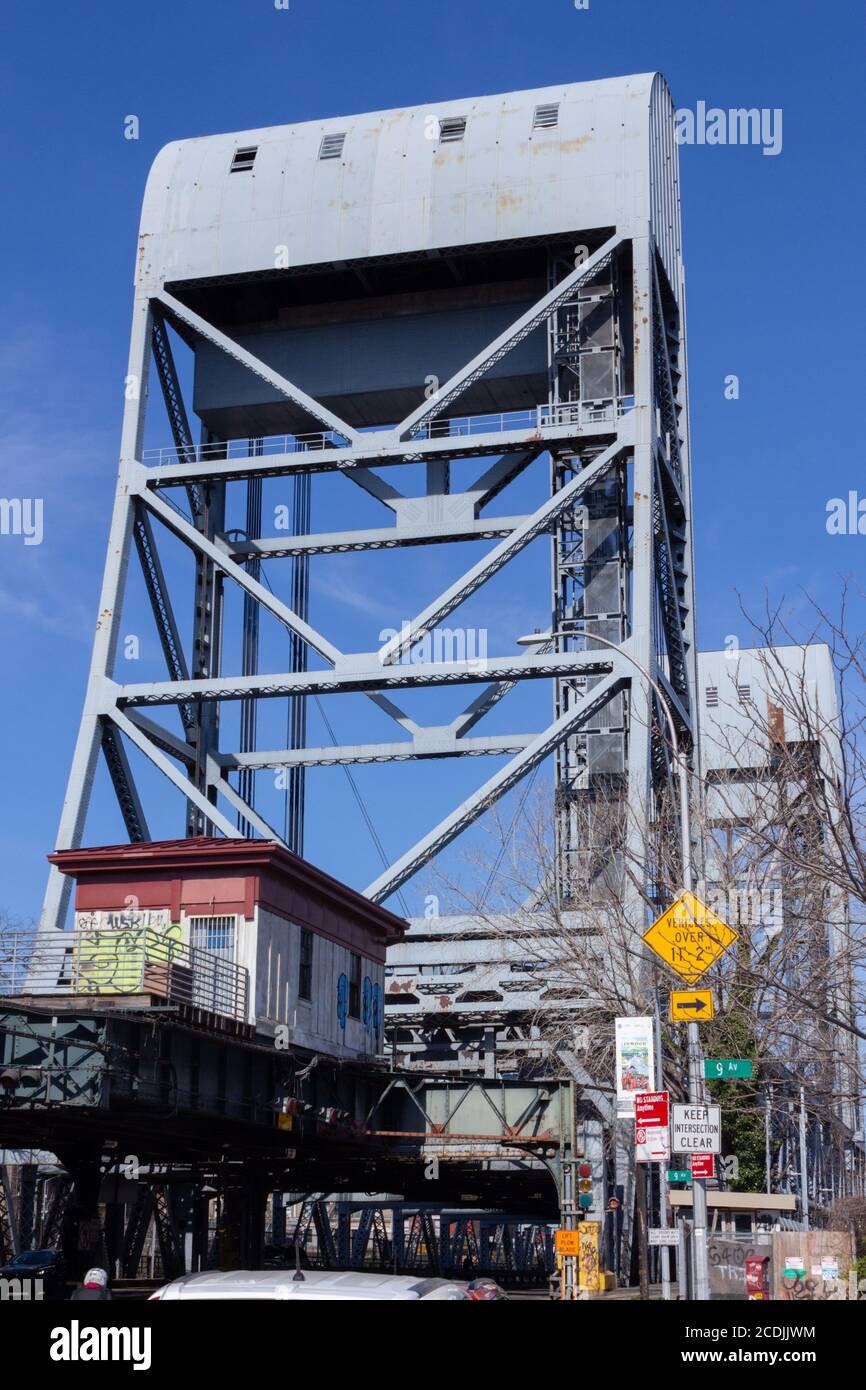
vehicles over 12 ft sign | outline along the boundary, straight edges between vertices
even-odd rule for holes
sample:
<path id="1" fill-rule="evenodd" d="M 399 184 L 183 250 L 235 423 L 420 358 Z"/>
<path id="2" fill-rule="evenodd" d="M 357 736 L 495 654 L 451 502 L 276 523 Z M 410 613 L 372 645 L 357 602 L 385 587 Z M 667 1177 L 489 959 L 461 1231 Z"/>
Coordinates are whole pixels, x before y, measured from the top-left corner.
<path id="1" fill-rule="evenodd" d="M 694 985 L 738 938 L 738 934 L 691 893 L 684 893 L 652 925 L 643 935 L 643 940 L 687 984 Z"/>
<path id="2" fill-rule="evenodd" d="M 672 1149 L 676 1152 L 686 1152 L 721 1153 L 721 1108 L 716 1105 L 673 1105 L 672 1110 L 672 1122 L 671 1129 Z"/>

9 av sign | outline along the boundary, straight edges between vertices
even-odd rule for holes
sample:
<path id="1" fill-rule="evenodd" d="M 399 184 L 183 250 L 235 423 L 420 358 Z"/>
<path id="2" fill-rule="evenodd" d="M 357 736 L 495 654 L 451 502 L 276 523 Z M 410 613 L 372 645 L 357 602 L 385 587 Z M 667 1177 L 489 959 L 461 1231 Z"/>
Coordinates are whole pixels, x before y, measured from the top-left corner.
<path id="1" fill-rule="evenodd" d="M 753 1075 L 753 1065 L 750 1059 L 704 1059 L 704 1074 L 706 1079 L 720 1080 L 725 1079 L 750 1079 Z"/>

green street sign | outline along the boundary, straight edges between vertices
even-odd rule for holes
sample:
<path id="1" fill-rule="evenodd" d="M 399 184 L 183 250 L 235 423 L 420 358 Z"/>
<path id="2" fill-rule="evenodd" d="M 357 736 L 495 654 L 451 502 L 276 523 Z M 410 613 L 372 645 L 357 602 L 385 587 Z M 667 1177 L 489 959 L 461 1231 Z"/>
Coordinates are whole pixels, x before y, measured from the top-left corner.
<path id="1" fill-rule="evenodd" d="M 747 1059 L 704 1059 L 704 1071 L 705 1079 L 717 1080 L 722 1079 L 750 1079 L 753 1075 L 753 1063 Z"/>
<path id="2" fill-rule="evenodd" d="M 692 1175 L 690 1170 L 668 1170 L 666 1175 L 669 1183 L 683 1183 L 691 1181 Z"/>

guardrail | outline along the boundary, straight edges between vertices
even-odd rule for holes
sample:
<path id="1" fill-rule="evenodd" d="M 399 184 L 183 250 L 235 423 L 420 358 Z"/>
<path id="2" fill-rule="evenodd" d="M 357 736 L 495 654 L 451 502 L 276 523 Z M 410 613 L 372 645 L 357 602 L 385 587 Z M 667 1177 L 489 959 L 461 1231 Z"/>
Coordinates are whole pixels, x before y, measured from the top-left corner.
<path id="1" fill-rule="evenodd" d="M 287 454 L 343 447 L 345 442 L 342 436 L 333 431 L 297 435 L 287 434 L 264 437 L 260 439 L 240 438 L 179 448 L 172 446 L 146 448 L 142 453 L 142 461 L 145 465 L 154 466 L 208 462 L 217 462 L 234 459 L 247 460 L 272 454 Z"/>
<path id="2" fill-rule="evenodd" d="M 612 400 L 601 403 L 578 402 L 554 404 L 542 404 L 532 409 L 459 417 L 435 417 L 420 424 L 413 433 L 413 439 L 459 438 L 491 433 L 499 434 L 511 431 L 540 430 L 562 426 L 582 426 L 615 421 L 631 407 L 625 400 Z"/>
<path id="3" fill-rule="evenodd" d="M 240 1021 L 247 1021 L 248 970 L 214 953 L 189 946 L 182 941 L 151 928 L 92 929 L 69 932 L 13 932 L 0 934 L 0 997 L 35 996 L 150 996 L 170 1004 L 185 1005 Z"/>
<path id="4" fill-rule="evenodd" d="M 577 402 L 539 405 L 528 409 L 469 416 L 435 417 L 418 425 L 412 434 L 412 439 L 458 438 L 480 434 L 549 428 L 566 425 L 582 426 L 615 421 L 633 407 L 633 397 L 601 402 Z M 284 434 L 256 439 L 242 438 L 178 448 L 172 446 L 148 448 L 142 452 L 142 462 L 148 466 L 170 466 L 178 464 L 239 459 L 248 460 L 263 456 L 321 450 L 345 447 L 342 437 L 333 431 L 299 435 Z M 361 431 L 362 441 L 368 436 L 374 443 L 375 431 Z"/>

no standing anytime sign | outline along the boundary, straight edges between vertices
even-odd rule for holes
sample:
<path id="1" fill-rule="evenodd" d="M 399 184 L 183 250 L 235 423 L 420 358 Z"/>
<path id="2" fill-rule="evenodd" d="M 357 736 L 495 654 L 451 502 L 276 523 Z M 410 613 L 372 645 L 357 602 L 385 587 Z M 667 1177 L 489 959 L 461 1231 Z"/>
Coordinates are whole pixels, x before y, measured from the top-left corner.
<path id="1" fill-rule="evenodd" d="M 721 1150 L 721 1107 L 716 1105 L 676 1105 L 672 1106 L 672 1121 L 671 1126 L 672 1148 L 675 1152 L 697 1152 L 718 1154 Z"/>

